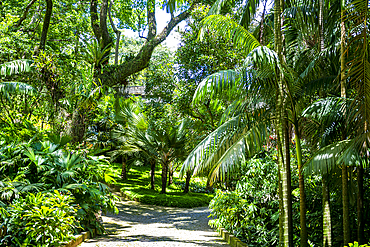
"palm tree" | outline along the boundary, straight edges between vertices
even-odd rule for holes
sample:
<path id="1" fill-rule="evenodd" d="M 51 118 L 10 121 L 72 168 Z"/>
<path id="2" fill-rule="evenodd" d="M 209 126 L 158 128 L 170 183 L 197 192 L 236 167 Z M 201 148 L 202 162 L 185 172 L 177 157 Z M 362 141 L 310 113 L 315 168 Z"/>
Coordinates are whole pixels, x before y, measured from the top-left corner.
<path id="1" fill-rule="evenodd" d="M 346 10 L 350 31 L 347 37 L 352 37 L 349 41 L 350 56 L 351 66 L 348 73 L 348 84 L 355 89 L 357 93 L 350 107 L 354 111 L 359 111 L 361 114 L 361 120 L 356 127 L 356 132 L 355 145 L 360 152 L 361 156 L 367 160 L 369 155 L 367 151 L 369 147 L 369 123 L 370 117 L 369 113 L 370 105 L 370 96 L 369 92 L 370 80 L 370 67 L 369 50 L 370 46 L 369 41 L 369 35 L 368 24 L 370 15 L 369 12 L 370 7 L 366 1 L 353 0 L 347 5 Z M 357 167 L 358 182 L 357 217 L 358 222 L 357 233 L 357 240 L 360 244 L 365 242 L 364 236 L 363 207 L 363 168 L 361 165 Z M 352 122 L 354 118 L 351 118 L 347 121 Z M 349 114 L 349 116 L 354 116 L 353 114 Z M 366 161 L 364 165 L 368 165 Z"/>
<path id="2" fill-rule="evenodd" d="M 341 18 L 336 24 L 339 23 L 340 39 L 340 51 L 341 55 L 339 60 L 340 64 L 340 95 L 342 99 L 324 99 L 321 103 L 317 102 L 316 106 L 321 105 L 320 109 L 326 105 L 325 102 L 341 102 L 342 108 L 333 108 L 333 114 L 340 114 L 343 118 L 343 126 L 351 126 L 342 129 L 340 138 L 330 146 L 324 147 L 314 157 L 316 166 L 324 166 L 328 164 L 331 166 L 340 165 L 342 170 L 343 234 L 344 245 L 351 241 L 350 236 L 349 208 L 348 185 L 348 166 L 352 161 L 347 157 L 351 152 L 360 162 L 360 166 L 356 167 L 358 174 L 358 222 L 358 234 L 357 238 L 359 242 L 363 242 L 362 201 L 362 195 L 361 191 L 362 183 L 362 164 L 361 159 L 365 157 L 367 152 L 365 151 L 368 147 L 368 126 L 369 92 L 366 88 L 370 85 L 368 48 L 369 48 L 367 24 L 369 17 L 369 7 L 367 1 L 341 1 L 339 10 Z M 328 155 L 333 155 L 333 150 L 338 153 L 328 160 L 323 158 L 324 152 Z M 354 89 L 356 93 L 349 96 L 347 91 Z M 307 110 L 311 113 L 314 106 Z M 333 145 L 337 148 L 331 150 Z M 346 37 L 351 37 L 348 41 Z"/>
<path id="3" fill-rule="evenodd" d="M 115 139 L 121 142 L 120 152 L 125 153 L 125 154 L 139 152 L 144 155 L 151 165 L 151 189 L 155 189 L 154 179 L 155 171 L 155 164 L 158 162 L 162 167 L 162 188 L 161 193 L 166 193 L 167 179 L 169 165 L 177 159 L 180 159 L 187 154 L 186 144 L 189 121 L 185 119 L 180 122 L 179 124 L 171 126 L 154 126 L 154 124 L 149 121 L 138 105 L 131 102 L 128 102 L 122 106 L 117 115 L 117 120 L 127 124 L 121 130 L 115 131 L 114 135 Z"/>
<path id="4" fill-rule="evenodd" d="M 162 165 L 162 188 L 161 193 L 166 193 L 167 176 L 168 172 L 169 166 L 172 163 L 177 159 L 181 159 L 183 156 L 187 155 L 186 144 L 186 139 L 189 121 L 183 119 L 180 124 L 174 126 L 170 126 L 164 129 L 157 129 L 154 131 L 155 143 L 154 147 L 157 151 L 158 162 Z"/>
<path id="5" fill-rule="evenodd" d="M 137 147 L 129 144 L 132 139 L 143 137 L 142 133 L 145 133 L 148 129 L 148 121 L 146 116 L 141 110 L 140 106 L 134 103 L 130 100 L 122 101 L 116 98 L 115 107 L 115 121 L 119 124 L 115 130 L 113 130 L 112 135 L 113 139 L 118 143 L 117 149 L 111 152 L 112 156 L 112 160 L 119 156 L 123 157 L 122 158 L 122 174 L 126 174 L 127 164 L 126 156 L 130 155 L 139 156 L 135 158 L 139 158 L 147 159 L 151 166 L 151 189 L 155 190 L 155 169 L 156 165 L 155 152 L 152 150 L 143 146 Z"/>
<path id="6" fill-rule="evenodd" d="M 297 102 L 294 98 L 297 91 L 295 88 L 305 80 L 298 80 L 302 77 L 307 77 L 307 71 L 313 70 L 318 64 L 311 65 L 309 64 L 307 69 L 303 69 L 300 74 L 296 75 L 286 66 L 282 52 L 282 44 L 278 44 L 276 36 L 281 36 L 280 31 L 280 25 L 275 26 L 275 37 L 276 53 L 270 50 L 266 47 L 259 47 L 252 51 L 247 58 L 245 64 L 247 68 L 243 71 L 223 71 L 208 78 L 201 84 L 200 84 L 194 97 L 195 102 L 201 99 L 207 94 L 214 96 L 222 93 L 235 96 L 236 95 L 243 99 L 255 96 L 262 97 L 265 99 L 264 103 L 272 109 L 273 108 L 277 118 L 269 118 L 275 120 L 275 128 L 278 132 L 279 148 L 279 169 L 281 173 L 280 178 L 285 181 L 284 185 L 280 191 L 285 193 L 279 198 L 286 198 L 285 201 L 280 200 L 281 206 L 281 210 L 285 209 L 285 216 L 281 215 L 284 222 L 285 226 L 281 225 L 281 229 L 285 229 L 285 233 L 280 232 L 280 236 L 285 238 L 281 238 L 281 242 L 285 241 L 285 245 L 292 245 L 292 231 L 291 202 L 289 201 L 290 185 L 290 162 L 287 129 L 288 116 L 285 110 L 289 109 L 292 113 L 295 129 L 298 130 L 297 111 Z M 229 131 L 237 126 L 234 125 L 228 126 L 226 122 L 196 147 L 189 157 L 195 155 L 195 160 L 204 159 L 197 163 L 191 159 L 187 159 L 182 170 L 182 174 L 190 170 L 195 169 L 194 173 L 197 173 L 214 162 L 215 166 L 212 173 L 213 178 L 220 170 L 223 174 L 227 168 L 227 165 L 231 165 L 236 160 L 226 161 L 232 153 L 224 150 L 236 148 L 229 143 L 223 139 L 228 139 L 239 141 L 249 134 L 246 130 L 237 138 L 234 136 L 236 131 Z M 242 27 L 222 16 L 210 16 L 203 21 L 206 28 L 210 28 L 214 27 L 213 31 L 233 38 L 236 45 L 243 45 L 247 47 L 251 50 L 259 45 L 255 38 L 249 34 Z M 261 91 L 246 95 L 239 93 L 245 89 L 251 89 L 253 86 Z M 281 13 L 274 14 L 275 18 L 279 17 L 274 23 L 276 24 L 280 22 Z M 307 236 L 306 231 L 302 231 L 303 241 L 307 243 Z M 300 157 L 300 142 L 296 140 L 297 146 L 298 157 Z M 207 153 L 214 148 L 218 148 L 212 153 L 217 153 L 217 155 Z M 267 100 L 269 97 L 278 99 L 276 102 Z M 245 152 L 242 145 L 238 151 L 242 153 Z M 275 91 L 272 93 L 268 94 L 267 90 L 271 90 L 272 87 Z M 235 87 L 239 89 L 235 95 L 235 90 L 229 90 Z M 300 215 L 303 217 L 303 225 L 305 225 L 304 213 Z M 296 137 L 299 141 L 299 133 L 296 131 Z M 247 126 L 251 127 L 247 125 L 237 127 L 242 129 Z M 221 133 L 222 131 L 229 132 L 227 135 Z M 279 8 L 275 4 L 275 11 Z M 200 150 L 202 150 L 207 154 L 202 154 Z M 300 191 L 304 192 L 303 185 Z M 300 158 L 300 165 L 303 163 Z M 233 111 L 227 109 L 229 113 Z M 243 123 L 248 123 L 244 119 Z M 262 86 L 261 83 L 267 83 Z M 259 76 L 259 80 L 255 79 Z M 213 141 L 216 143 L 209 143 Z"/>
<path id="7" fill-rule="evenodd" d="M 27 112 L 27 97 L 37 94 L 37 90 L 30 85 L 23 82 L 7 81 L 2 81 L 2 79 L 11 76 L 18 74 L 32 71 L 33 69 L 32 65 L 33 61 L 25 59 L 21 59 L 1 64 L 0 65 L 0 102 L 2 106 L 6 113 L 7 117 L 10 121 L 8 124 L 14 125 L 15 122 L 13 118 L 13 113 L 12 115 L 11 111 L 14 106 L 14 102 L 11 99 L 11 95 L 19 95 L 24 96 L 24 112 Z M 24 120 L 27 116 L 27 114 L 24 114 Z"/>

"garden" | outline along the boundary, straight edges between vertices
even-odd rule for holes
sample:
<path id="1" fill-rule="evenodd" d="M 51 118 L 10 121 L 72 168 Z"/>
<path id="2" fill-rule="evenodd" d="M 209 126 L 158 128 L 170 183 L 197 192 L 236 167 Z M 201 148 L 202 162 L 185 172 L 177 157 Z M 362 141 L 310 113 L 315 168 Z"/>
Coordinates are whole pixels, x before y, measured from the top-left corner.
<path id="1" fill-rule="evenodd" d="M 123 198 L 151 205 L 183 208 L 210 207 L 209 225 L 214 228 L 224 228 L 250 246 L 335 246 L 368 246 L 370 239 L 370 152 L 370 82 L 369 33 L 370 4 L 364 0 L 275 1 L 193 0 L 189 1 L 55 0 L 7 0 L 0 3 L 0 246 L 62 246 L 83 231 L 106 233 L 99 215 L 118 212 L 116 203 Z M 170 47 L 167 42 L 174 33 L 179 37 L 178 47 Z"/>

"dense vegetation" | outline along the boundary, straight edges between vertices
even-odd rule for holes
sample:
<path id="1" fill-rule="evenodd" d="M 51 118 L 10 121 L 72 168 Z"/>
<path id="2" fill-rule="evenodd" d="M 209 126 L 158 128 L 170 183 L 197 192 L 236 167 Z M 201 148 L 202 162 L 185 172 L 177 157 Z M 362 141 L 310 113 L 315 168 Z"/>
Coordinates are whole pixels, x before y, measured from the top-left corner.
<path id="1" fill-rule="evenodd" d="M 345 246 L 355 241 L 364 245 L 370 240 L 369 127 L 370 115 L 369 2 L 361 0 L 275 1 L 241 1 L 227 0 L 205 1 L 144 1 L 100 0 L 82 1 L 60 0 L 7 0 L 0 3 L 0 246 L 56 246 L 73 238 L 73 234 L 83 230 L 105 231 L 97 218 L 101 211 L 116 211 L 114 202 L 117 197 L 108 190 L 118 186 L 125 195 L 145 203 L 169 206 L 198 206 L 210 203 L 213 218 L 210 225 L 226 228 L 252 246 Z M 179 32 L 182 44 L 173 53 L 161 44 L 175 27 L 185 19 L 187 27 Z M 171 18 L 163 30 L 156 30 L 156 8 L 165 8 Z M 129 97 L 125 92 L 128 86 L 145 86 L 145 97 Z M 122 29 L 130 29 L 140 34 L 138 39 L 126 37 Z M 193 182 L 195 176 L 201 177 L 202 185 Z"/>

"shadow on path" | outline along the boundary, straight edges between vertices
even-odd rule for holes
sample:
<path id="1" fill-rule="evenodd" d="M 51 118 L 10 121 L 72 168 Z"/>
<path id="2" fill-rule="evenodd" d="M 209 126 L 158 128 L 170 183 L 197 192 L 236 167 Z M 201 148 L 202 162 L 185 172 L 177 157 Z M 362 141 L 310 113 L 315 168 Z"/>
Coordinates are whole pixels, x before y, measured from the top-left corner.
<path id="1" fill-rule="evenodd" d="M 158 206 L 144 205 L 137 202 L 127 201 L 122 201 L 117 204 L 119 211 L 119 215 L 109 214 L 103 216 L 104 225 L 107 231 L 105 235 L 97 237 L 99 238 L 89 240 L 81 245 L 82 247 L 97 246 L 177 246 L 182 247 L 201 246 L 224 247 L 229 246 L 217 236 L 217 235 L 208 225 L 208 216 L 210 212 L 206 207 L 190 209 L 163 207 Z"/>

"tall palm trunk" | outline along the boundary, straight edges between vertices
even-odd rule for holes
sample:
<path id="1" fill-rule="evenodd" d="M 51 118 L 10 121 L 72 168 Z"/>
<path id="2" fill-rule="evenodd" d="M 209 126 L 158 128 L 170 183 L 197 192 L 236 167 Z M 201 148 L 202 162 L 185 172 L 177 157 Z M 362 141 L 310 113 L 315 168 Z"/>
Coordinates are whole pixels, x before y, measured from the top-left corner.
<path id="1" fill-rule="evenodd" d="M 278 179 L 279 197 L 279 236 L 279 246 L 284 246 L 284 228 L 283 205 L 282 181 L 281 176 L 281 168 L 279 164 L 278 166 Z"/>
<path id="2" fill-rule="evenodd" d="M 332 245 L 332 231 L 331 218 L 330 201 L 330 197 L 328 181 L 328 175 L 323 173 L 322 178 L 322 183 L 323 203 L 323 247 L 331 247 Z"/>
<path id="3" fill-rule="evenodd" d="M 296 117 L 294 113 L 294 123 L 295 137 L 296 151 L 298 167 L 299 186 L 300 196 L 300 228 L 301 226 L 300 233 L 300 246 L 303 247 L 307 247 L 308 245 L 307 239 L 308 235 L 307 236 L 306 217 L 306 205 L 305 203 L 306 199 L 304 185 L 304 176 L 302 170 L 302 149 L 300 139 L 300 133 L 298 129 L 298 122 Z"/>
<path id="4" fill-rule="evenodd" d="M 279 217 L 279 237 L 280 241 L 279 245 L 284 247 L 293 246 L 292 220 L 291 201 L 290 178 L 290 164 L 289 149 L 287 136 L 288 132 L 287 125 L 287 116 L 285 106 L 284 78 L 282 73 L 278 73 L 277 78 L 277 105 L 276 109 L 277 113 L 276 127 L 278 144 L 278 151 L 279 189 L 279 210 L 280 208 Z M 284 0 L 275 0 L 274 26 L 275 36 L 275 49 L 279 57 L 280 62 L 284 62 L 283 49 L 283 38 L 281 30 L 283 22 L 281 17 L 283 12 Z"/>
<path id="5" fill-rule="evenodd" d="M 324 174 L 322 176 L 322 196 L 323 218 L 323 247 L 331 247 L 332 245 L 332 228 L 331 220 L 330 197 L 330 193 L 328 181 L 328 176 Z M 324 4 L 323 0 L 319 0 L 319 30 L 320 42 L 319 51 L 321 52 L 323 51 L 325 47 L 324 40 L 324 31 L 323 16 Z"/>
<path id="6" fill-rule="evenodd" d="M 363 178 L 364 170 L 362 166 L 360 165 L 357 170 L 358 191 L 357 200 L 357 240 L 359 244 L 363 244 L 365 243 L 364 234 L 364 222 L 363 217 L 364 219 L 363 204 L 364 195 L 363 186 Z"/>
<path id="7" fill-rule="evenodd" d="M 347 166 L 344 162 L 342 165 L 342 192 L 343 214 L 343 239 L 344 245 L 348 245 L 350 241 L 350 231 L 349 212 L 349 208 L 348 185 L 348 175 Z M 345 66 L 345 32 L 346 34 L 345 25 L 345 0 L 341 0 L 341 20 L 340 24 L 341 34 L 341 56 L 340 60 L 341 68 L 341 97 L 346 99 L 346 89 Z M 343 139 L 347 138 L 346 137 L 345 132 L 343 135 Z M 343 113 L 346 114 L 346 112 Z"/>
<path id="8" fill-rule="evenodd" d="M 284 108 L 285 113 L 284 128 L 284 139 L 285 145 L 284 149 L 285 153 L 284 157 L 285 161 L 284 160 L 285 173 L 286 181 L 283 181 L 283 184 L 286 183 L 286 191 L 284 199 L 284 208 L 287 219 L 286 218 L 287 223 L 286 224 L 288 228 L 287 232 L 288 234 L 288 240 L 287 238 L 289 245 L 287 246 L 293 246 L 293 223 L 292 204 L 291 183 L 291 179 L 290 158 L 290 149 L 289 142 L 290 144 L 289 126 L 287 117 L 287 113 Z"/>

